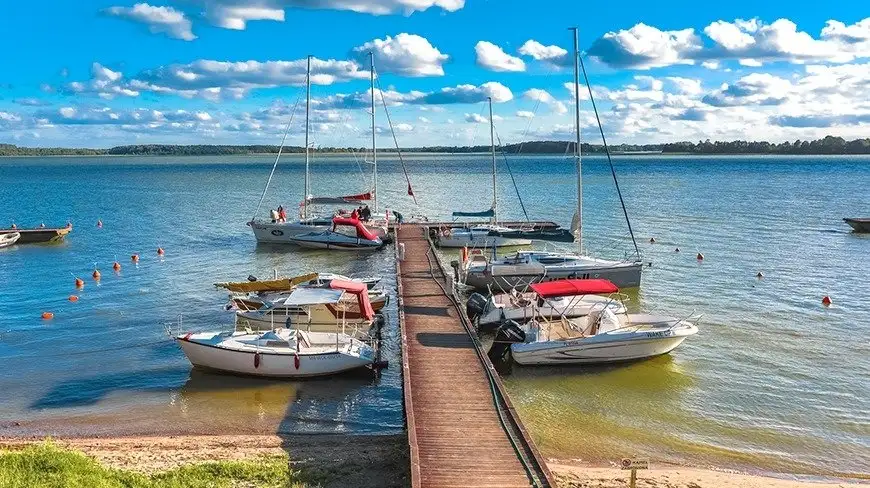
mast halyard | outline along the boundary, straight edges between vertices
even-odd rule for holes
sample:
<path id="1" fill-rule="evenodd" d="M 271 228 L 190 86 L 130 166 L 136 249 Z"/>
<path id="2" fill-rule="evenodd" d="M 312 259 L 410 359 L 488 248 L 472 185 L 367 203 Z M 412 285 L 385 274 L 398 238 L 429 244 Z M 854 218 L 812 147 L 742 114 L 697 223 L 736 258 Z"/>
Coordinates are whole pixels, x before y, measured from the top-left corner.
<path id="1" fill-rule="evenodd" d="M 307 58 L 306 87 L 306 106 L 305 129 L 305 171 L 304 186 L 303 209 L 303 219 L 307 218 L 308 202 L 310 192 L 309 157 L 309 129 L 310 109 L 311 87 L 311 80 L 310 76 L 311 68 L 311 61 L 312 57 L 310 54 Z"/>
<path id="2" fill-rule="evenodd" d="M 583 250 L 582 233 L 582 171 L 581 148 L 580 119 L 579 73 L 579 52 L 578 27 L 572 27 L 573 34 L 574 76 L 575 116 L 575 128 L 576 140 L 575 153 L 577 180 L 577 206 L 576 210 L 577 218 L 577 228 L 575 237 L 581 254 Z"/>
<path id="3" fill-rule="evenodd" d="M 498 222 L 497 197 L 496 157 L 495 152 L 494 125 L 492 107 L 492 98 L 488 97 L 491 140 L 492 175 L 493 181 L 493 201 L 492 205 L 493 213 L 493 220 L 496 225 Z"/>
<path id="4" fill-rule="evenodd" d="M 378 175 L 377 164 L 376 141 L 375 108 L 375 86 L 374 75 L 375 71 L 374 62 L 374 53 L 370 51 L 371 69 L 370 73 L 371 89 L 371 118 L 372 140 L 373 177 L 373 201 L 375 214 L 378 212 Z"/>

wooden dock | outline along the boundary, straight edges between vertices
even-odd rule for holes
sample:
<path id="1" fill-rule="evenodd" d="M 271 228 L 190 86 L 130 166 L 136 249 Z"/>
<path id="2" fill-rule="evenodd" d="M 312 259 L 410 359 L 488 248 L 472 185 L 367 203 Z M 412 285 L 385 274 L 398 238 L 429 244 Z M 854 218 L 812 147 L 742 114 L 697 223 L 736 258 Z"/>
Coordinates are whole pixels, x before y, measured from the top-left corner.
<path id="1" fill-rule="evenodd" d="M 471 329 L 463 308 L 454 297 L 452 285 L 436 255 L 428 237 L 428 226 L 404 225 L 396 231 L 397 247 L 404 243 L 404 260 L 397 263 L 405 409 L 410 450 L 412 487 L 503 487 L 554 486 L 553 478 L 522 425 L 504 391 L 502 383 Z"/>

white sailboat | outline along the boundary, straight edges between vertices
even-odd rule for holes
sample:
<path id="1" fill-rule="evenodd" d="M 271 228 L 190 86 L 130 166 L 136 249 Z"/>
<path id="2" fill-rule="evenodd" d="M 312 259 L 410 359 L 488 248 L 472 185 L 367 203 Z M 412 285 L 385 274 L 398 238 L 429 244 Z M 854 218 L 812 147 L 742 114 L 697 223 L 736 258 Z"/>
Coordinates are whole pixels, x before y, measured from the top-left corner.
<path id="1" fill-rule="evenodd" d="M 491 216 L 492 222 L 488 224 L 482 224 L 466 228 L 446 228 L 440 231 L 437 236 L 437 242 L 440 247 L 451 248 L 461 248 L 465 247 L 474 248 L 523 246 L 530 245 L 532 240 L 521 237 L 508 237 L 498 234 L 503 232 L 512 233 L 513 229 L 498 225 L 497 169 L 495 149 L 494 126 L 492 106 L 492 98 L 488 97 L 491 144 L 492 176 L 492 205 L 489 211 L 475 213 L 463 212 L 454 212 L 452 216 Z"/>
<path id="2" fill-rule="evenodd" d="M 580 130 L 579 59 L 577 31 L 574 27 L 574 70 L 575 124 L 576 140 L 575 153 L 577 180 L 577 207 L 572 225 L 580 252 L 563 252 L 521 251 L 500 259 L 478 256 L 474 259 L 466 261 L 462 269 L 462 276 L 466 284 L 482 291 L 493 289 L 505 291 L 525 287 L 531 283 L 568 278 L 596 278 L 607 279 L 621 288 L 640 287 L 643 266 L 638 251 L 635 257 L 622 260 L 610 260 L 591 257 L 583 254 L 582 227 L 582 170 Z"/>
<path id="3" fill-rule="evenodd" d="M 315 232 L 328 231 L 332 225 L 332 214 L 319 216 L 311 215 L 310 206 L 315 204 L 334 205 L 359 205 L 372 198 L 377 202 L 377 166 L 374 167 L 374 182 L 375 188 L 373 192 L 354 195 L 334 197 L 312 197 L 310 191 L 310 146 L 309 142 L 310 128 L 311 82 L 311 62 L 312 56 L 308 56 L 306 78 L 305 153 L 304 194 L 300 207 L 299 219 L 295 220 L 284 221 L 273 211 L 270 219 L 257 219 L 256 215 L 248 224 L 252 229 L 257 242 L 279 244 L 294 244 L 293 238 L 300 234 Z M 370 221 L 366 223 L 369 230 L 382 239 L 387 235 L 387 222 Z M 255 213 L 259 211 L 284 146 L 283 139 L 277 157 L 262 197 Z M 286 131 L 283 137 L 286 141 Z"/>

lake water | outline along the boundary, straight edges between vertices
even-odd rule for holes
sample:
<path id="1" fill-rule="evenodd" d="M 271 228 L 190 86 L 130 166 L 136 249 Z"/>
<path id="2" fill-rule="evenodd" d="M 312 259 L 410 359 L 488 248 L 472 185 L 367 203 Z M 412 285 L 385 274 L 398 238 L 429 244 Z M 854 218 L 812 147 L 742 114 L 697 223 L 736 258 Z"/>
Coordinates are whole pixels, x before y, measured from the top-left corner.
<path id="1" fill-rule="evenodd" d="M 630 305 L 634 309 L 683 316 L 702 312 L 701 332 L 665 358 L 608 368 L 516 369 L 504 379 L 518 410 L 545 456 L 602 462 L 639 454 L 657 460 L 817 475 L 870 474 L 870 237 L 850 233 L 842 216 L 870 216 L 870 159 L 845 157 L 741 158 L 642 157 L 618 159 L 617 170 L 644 260 L 652 263 Z M 304 382 L 256 381 L 194 371 L 160 324 L 183 317 L 184 329 L 200 330 L 229 327 L 233 316 L 221 309 L 226 295 L 211 286 L 213 282 L 317 270 L 354 275 L 380 274 L 392 294 L 396 288 L 391 250 L 362 256 L 256 246 L 248 227 L 273 159 L 268 157 L 197 158 L 33 158 L 0 160 L 0 226 L 64 225 L 70 219 L 76 228 L 63 245 L 19 246 L 0 251 L 0 435 L 96 435 L 162 433 L 349 432 L 401 432 L 403 425 L 395 304 L 390 304 L 385 349 L 390 366 L 379 379 L 367 374 Z M 419 206 L 410 201 L 399 164 L 389 158 L 380 164 L 381 204 L 405 213 L 447 219 L 451 210 L 486 210 L 492 200 L 487 156 L 409 156 L 409 170 Z M 594 254 L 614 258 L 633 250 L 605 160 L 590 157 L 584 161 L 584 244 Z M 569 224 L 574 207 L 573 163 L 562 158 L 529 156 L 509 159 L 529 216 Z M 363 192 L 368 185 L 353 159 L 319 158 L 312 167 L 312 191 L 320 196 Z M 298 158 L 280 164 L 262 212 L 281 204 L 292 209 L 301 198 L 303 168 Z M 502 161 L 499 194 L 500 218 L 524 217 Z M 104 273 L 99 286 L 89 278 L 95 265 Z M 85 289 L 76 292 L 73 275 L 86 279 Z M 116 258 L 124 268 L 116 276 L 110 266 Z M 834 299 L 831 308 L 820 305 L 825 294 Z M 142 254 L 138 267 L 129 262 L 132 253 Z M 41 320 L 42 311 L 53 311 L 54 320 Z M 158 245 L 167 251 L 163 259 L 155 255 Z"/>

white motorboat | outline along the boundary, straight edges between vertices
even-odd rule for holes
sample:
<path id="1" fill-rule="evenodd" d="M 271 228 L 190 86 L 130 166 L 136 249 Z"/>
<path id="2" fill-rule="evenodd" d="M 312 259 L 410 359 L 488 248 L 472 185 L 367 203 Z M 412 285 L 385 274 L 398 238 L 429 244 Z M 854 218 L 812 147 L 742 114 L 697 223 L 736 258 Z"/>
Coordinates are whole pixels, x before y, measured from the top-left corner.
<path id="1" fill-rule="evenodd" d="M 490 223 L 461 228 L 454 228 L 446 227 L 440 230 L 436 237 L 438 246 L 448 248 L 461 248 L 465 247 L 474 248 L 520 246 L 530 245 L 532 241 L 521 236 L 506 237 L 498 234 L 505 232 L 509 233 L 515 230 L 498 225 L 497 170 L 495 151 L 494 125 L 492 109 L 492 99 L 488 97 L 490 119 L 492 176 L 492 205 L 489 210 L 481 212 L 453 212 L 453 217 L 488 217 L 492 219 Z"/>
<path id="2" fill-rule="evenodd" d="M 322 332 L 310 330 L 310 324 L 285 321 L 285 327 L 278 327 L 263 333 L 248 330 L 228 332 L 183 333 L 175 337 L 187 357 L 194 366 L 230 373 L 269 377 L 301 378 L 334 374 L 374 364 L 376 356 L 377 341 L 361 341 L 355 327 L 350 326 L 343 316 L 333 323 L 333 332 Z M 322 304 L 340 305 L 345 290 L 335 285 L 332 289 L 311 289 L 321 292 L 305 302 L 299 300 L 298 306 L 303 309 Z M 350 283 L 356 292 L 362 314 L 370 323 L 375 317 L 362 284 Z"/>
<path id="3" fill-rule="evenodd" d="M 319 249 L 359 251 L 377 250 L 383 247 L 384 242 L 364 226 L 359 220 L 339 217 L 334 217 L 332 230 L 300 234 L 290 239 L 297 246 Z"/>
<path id="4" fill-rule="evenodd" d="M 586 316 L 594 312 L 608 308 L 618 314 L 627 312 L 621 300 L 615 299 L 612 295 L 620 291 L 613 283 L 602 279 L 573 280 L 567 279 L 552 282 L 532 284 L 529 292 L 518 292 L 514 290 L 487 298 L 477 293 L 470 295 L 467 304 L 468 315 L 477 323 L 478 330 L 486 330 L 494 328 L 508 320 L 523 324 L 536 317 L 551 319 L 561 317 L 573 318 Z"/>
<path id="5" fill-rule="evenodd" d="M 0 248 L 4 248 L 9 247 L 13 245 L 21 238 L 21 233 L 17 232 L 8 233 L 0 234 Z"/>
<path id="6" fill-rule="evenodd" d="M 299 378 L 330 375 L 372 365 L 375 355 L 374 347 L 346 334 L 336 333 L 312 332 L 280 328 L 263 333 L 225 332 L 189 333 L 175 337 L 193 366 L 229 373 L 268 377 Z"/>
<path id="7" fill-rule="evenodd" d="M 279 294 L 272 299 L 267 300 L 257 309 L 240 309 L 235 312 L 239 323 L 261 328 L 266 327 L 271 328 L 288 322 L 302 329 L 312 331 L 334 331 L 337 323 L 345 324 L 367 332 L 373 323 L 367 312 L 376 310 L 369 298 L 371 293 L 362 283 L 333 280 L 328 287 L 299 287 L 288 293 Z M 382 308 L 386 301 L 385 297 L 379 305 Z"/>
<path id="8" fill-rule="evenodd" d="M 640 286 L 643 265 L 624 203 L 623 210 L 635 250 L 635 255 L 632 259 L 612 260 L 596 258 L 584 254 L 582 234 L 582 177 L 580 127 L 579 69 L 581 61 L 579 55 L 576 28 L 574 34 L 574 81 L 576 142 L 574 146 L 575 152 L 577 184 L 577 206 L 572 224 L 572 228 L 578 248 L 577 252 L 520 252 L 502 259 L 493 259 L 489 261 L 485 258 L 466 261 L 463 265 L 462 276 L 467 284 L 481 290 L 489 288 L 507 290 L 517 287 L 523 288 L 530 283 L 566 278 L 603 278 L 611 281 L 621 288 L 635 287 Z M 622 198 L 616 178 L 616 174 L 611 162 L 611 171 L 621 203 Z M 590 89 L 590 100 L 595 111 L 594 98 Z"/>
<path id="9" fill-rule="evenodd" d="M 617 261 L 600 259 L 568 252 L 528 251 L 519 251 L 513 254 L 497 259 L 489 259 L 481 254 L 473 255 L 463 264 L 461 278 L 465 284 L 481 291 L 523 289 L 534 283 L 565 279 L 607 279 L 620 288 L 639 287 L 642 269 L 642 262 L 632 259 Z"/>
<path id="10" fill-rule="evenodd" d="M 509 319 L 500 325 L 489 353 L 493 360 L 507 359 L 508 354 L 513 361 L 521 365 L 554 365 L 611 363 L 643 359 L 669 353 L 687 338 L 699 332 L 697 326 L 689 319 L 681 319 L 663 315 L 619 313 L 608 307 L 593 310 L 586 316 L 571 318 L 563 316 L 553 319 L 538 315 L 523 326 Z M 559 283 L 545 283 L 540 289 L 546 289 Z"/>

